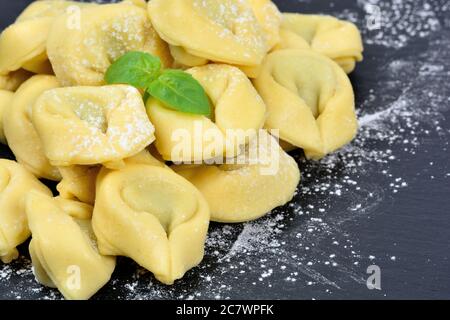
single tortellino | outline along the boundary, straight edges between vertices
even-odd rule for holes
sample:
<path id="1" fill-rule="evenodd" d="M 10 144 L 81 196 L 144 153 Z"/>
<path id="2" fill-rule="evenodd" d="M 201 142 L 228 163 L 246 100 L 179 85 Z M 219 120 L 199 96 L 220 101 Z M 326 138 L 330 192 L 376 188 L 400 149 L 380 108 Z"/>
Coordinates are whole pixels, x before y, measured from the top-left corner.
<path id="1" fill-rule="evenodd" d="M 265 61 L 261 75 L 254 82 L 256 88 L 266 103 L 269 115 L 266 122 L 266 129 L 278 129 L 281 139 L 291 144 L 304 149 L 306 156 L 310 158 L 319 159 L 345 145 L 355 137 L 358 125 L 355 110 L 354 95 L 351 83 L 344 71 L 334 62 L 328 58 L 311 50 L 280 50 L 269 54 Z"/>
<path id="2" fill-rule="evenodd" d="M 11 72 L 6 75 L 0 75 L 0 90 L 15 91 L 27 80 L 33 75 L 29 72 L 23 69 L 19 69 L 19 70 L 12 72 Z"/>
<path id="3" fill-rule="evenodd" d="M 126 85 L 112 85 L 100 87 L 69 87 L 50 90 L 42 94 L 34 106 L 32 114 L 33 122 L 42 141 L 46 155 L 52 164 L 59 167 L 78 165 L 90 165 L 103 164 L 109 167 L 121 166 L 123 159 L 130 157 L 140 152 L 154 141 L 154 128 L 147 117 L 145 107 L 140 93 L 136 88 Z"/>
<path id="4" fill-rule="evenodd" d="M 4 75 L 10 72 L 23 68 L 29 71 L 40 74 L 48 74 L 52 73 L 52 68 L 48 60 L 46 50 L 46 44 L 51 26 L 56 17 L 60 16 L 67 11 L 72 15 L 76 15 L 78 10 L 82 7 L 88 6 L 92 6 L 92 4 L 69 1 L 42 0 L 31 3 L 19 16 L 14 23 L 3 31 L 0 37 L 0 74 Z"/>
<path id="5" fill-rule="evenodd" d="M 248 0 L 258 21 L 263 29 L 267 47 L 267 50 L 270 51 L 274 46 L 278 44 L 280 40 L 280 36 L 279 32 L 282 21 L 282 15 L 275 4 L 270 0 Z"/>
<path id="6" fill-rule="evenodd" d="M 93 295 L 108 282 L 115 267 L 115 258 L 103 256 L 99 253 L 96 244 L 96 239 L 91 227 L 92 207 L 78 202 L 54 198 L 46 195 L 30 192 L 26 199 L 26 212 L 32 234 L 32 239 L 29 246 L 35 276 L 40 283 L 46 286 L 55 287 L 63 294 L 66 299 L 77 300 L 89 299 Z"/>
<path id="7" fill-rule="evenodd" d="M 181 47 L 190 55 L 208 60 L 242 66 L 258 66 L 262 61 L 268 49 L 263 29 L 260 25 L 248 1 L 236 0 L 187 0 L 183 1 L 173 0 L 153 0 L 149 2 L 148 9 L 153 25 L 161 37 L 172 46 Z"/>
<path id="8" fill-rule="evenodd" d="M 130 257 L 140 265 L 153 273 L 158 280 L 166 284 L 173 284 L 175 280 L 182 278 L 186 271 L 201 263 L 204 253 L 204 246 L 210 218 L 208 205 L 199 191 L 189 182 L 169 169 L 158 166 L 129 163 L 124 169 L 114 171 L 102 169 L 97 182 L 97 195 L 93 217 L 93 227 L 98 240 L 99 249 L 102 254 L 109 255 L 117 255 Z"/>
<path id="9" fill-rule="evenodd" d="M 282 150 L 275 139 L 262 131 L 256 142 L 250 144 L 250 147 L 242 164 L 226 164 L 218 166 L 185 166 L 173 167 L 175 171 L 191 182 L 205 196 L 211 211 L 211 220 L 219 222 L 234 223 L 252 220 L 262 217 L 276 207 L 281 206 L 292 200 L 300 180 L 300 171 L 294 159 Z"/>
<path id="10" fill-rule="evenodd" d="M 13 92 L 0 89 L 0 142 L 3 144 L 7 144 L 5 134 L 4 136 L 3 121 L 4 113 L 6 109 L 10 107 L 14 94 Z"/>
<path id="11" fill-rule="evenodd" d="M 36 75 L 25 82 L 17 91 L 14 95 L 10 107 L 6 109 L 3 117 L 4 133 L 9 146 L 15 155 L 18 162 L 22 164 L 35 175 L 40 178 L 44 178 L 57 181 L 60 180 L 60 174 L 58 169 L 51 165 L 44 153 L 41 140 L 31 120 L 32 108 L 39 96 L 45 91 L 59 87 L 59 83 L 54 76 L 40 75 Z"/>
<path id="12" fill-rule="evenodd" d="M 46 55 L 46 43 L 50 27 L 55 18 L 48 17 L 42 18 L 32 19 L 14 23 L 3 31 L 0 36 L 0 75 L 6 75 L 13 71 L 23 68 L 29 71 L 37 73 L 51 73 L 51 68 Z"/>
<path id="13" fill-rule="evenodd" d="M 60 167 L 58 168 L 61 174 L 62 178 L 61 182 L 56 187 L 61 197 L 65 199 L 79 200 L 84 203 L 93 205 L 95 201 L 95 185 L 97 176 L 100 170 L 100 166 L 85 166 L 76 165 L 68 167 Z"/>
<path id="14" fill-rule="evenodd" d="M 246 76 L 237 68 L 226 65 L 211 64 L 205 66 L 192 68 L 187 71 L 203 86 L 213 105 L 213 115 L 211 119 L 205 116 L 178 112 L 166 107 L 155 99 L 149 99 L 147 103 L 147 112 L 156 130 L 156 147 L 164 159 L 179 162 L 187 162 L 207 160 L 215 158 L 234 157 L 239 151 L 239 147 L 246 144 L 248 131 L 255 132 L 263 126 L 266 116 L 266 106 Z"/>
<path id="15" fill-rule="evenodd" d="M 25 209 L 25 197 L 31 190 L 46 195 L 51 195 L 51 191 L 21 165 L 13 161 L 0 159 L 0 258 L 4 263 L 8 263 L 17 258 L 18 254 L 16 247 L 24 242 L 30 235 Z"/>
<path id="16" fill-rule="evenodd" d="M 56 19 L 51 29 L 47 45 L 48 55 L 56 75 L 63 85 L 67 86 L 84 85 L 94 86 L 104 84 L 104 74 L 113 62 L 129 51 L 140 51 L 149 53 L 160 57 L 165 66 L 170 66 L 172 62 L 167 46 L 159 37 L 150 23 L 146 10 L 131 3 L 124 2 L 115 4 L 109 4 L 82 8 L 79 14 L 79 25 L 75 28 L 68 22 L 71 18 L 70 14 L 63 15 Z"/>
<path id="17" fill-rule="evenodd" d="M 262 29 L 266 45 L 266 51 L 268 51 L 274 47 L 280 40 L 279 32 L 282 16 L 275 4 L 269 0 L 248 0 L 248 4 L 251 8 L 256 18 Z M 205 65 L 214 59 L 197 56 L 191 53 L 188 48 L 185 48 L 181 46 L 170 45 L 170 50 L 175 62 L 175 66 L 183 68 L 193 67 Z M 254 78 L 258 76 L 260 71 L 260 65 L 244 65 L 234 64 L 239 68 L 250 78 Z M 243 1 L 241 5 L 246 4 Z"/>
<path id="18" fill-rule="evenodd" d="M 357 27 L 351 22 L 345 21 L 329 16 L 285 13 L 281 27 L 281 40 L 276 49 L 304 49 L 306 42 L 313 50 L 325 55 L 335 61 L 343 68 L 346 73 L 351 73 L 355 68 L 356 62 L 362 61 L 363 57 L 363 45 L 361 35 Z"/>

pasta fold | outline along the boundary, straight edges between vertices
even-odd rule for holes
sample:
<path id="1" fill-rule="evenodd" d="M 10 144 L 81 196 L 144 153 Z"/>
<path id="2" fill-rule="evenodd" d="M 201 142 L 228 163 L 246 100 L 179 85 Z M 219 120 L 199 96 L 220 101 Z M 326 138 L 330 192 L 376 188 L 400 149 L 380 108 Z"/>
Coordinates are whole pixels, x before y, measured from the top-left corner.
<path id="1" fill-rule="evenodd" d="M 187 70 L 204 88 L 213 105 L 214 114 L 211 119 L 205 116 L 184 113 L 168 109 L 155 99 L 149 99 L 147 103 L 147 112 L 150 119 L 155 126 L 156 132 L 156 147 L 165 160 L 181 162 L 201 161 L 216 158 L 235 156 L 239 150 L 235 150 L 248 143 L 247 130 L 255 132 L 264 125 L 266 108 L 262 100 L 246 76 L 237 68 L 225 65 L 212 64 Z M 181 147 L 189 146 L 189 151 L 178 149 Z M 231 132 L 236 134 L 236 137 L 232 137 Z M 187 143 L 183 138 L 188 138 Z"/>

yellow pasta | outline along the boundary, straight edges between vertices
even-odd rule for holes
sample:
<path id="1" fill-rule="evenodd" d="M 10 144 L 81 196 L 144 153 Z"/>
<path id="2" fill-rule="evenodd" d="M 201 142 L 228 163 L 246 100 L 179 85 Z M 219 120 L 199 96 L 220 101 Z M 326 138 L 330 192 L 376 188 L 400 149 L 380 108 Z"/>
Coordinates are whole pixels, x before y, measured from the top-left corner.
<path id="1" fill-rule="evenodd" d="M 73 165 L 75 166 L 63 167 L 58 168 L 61 174 L 62 178 L 61 182 L 57 186 L 57 190 L 62 198 L 72 200 L 78 200 L 84 203 L 93 205 L 95 201 L 95 182 L 100 169 L 98 166 L 85 166 Z"/>
<path id="2" fill-rule="evenodd" d="M 248 2 L 236 0 L 188 0 L 184 1 L 168 0 L 153 0 L 149 2 L 148 9 L 152 22 L 160 36 L 171 45 L 181 47 L 191 55 L 213 61 L 245 66 L 256 66 L 261 63 L 268 49 L 265 39 L 263 30 L 259 24 Z"/>
<path id="3" fill-rule="evenodd" d="M 357 27 L 351 22 L 340 20 L 330 16 L 297 14 L 285 13 L 281 27 L 281 40 L 276 49 L 305 49 L 305 42 L 311 49 L 327 56 L 332 59 L 342 67 L 346 73 L 351 73 L 355 68 L 356 62 L 362 61 L 363 57 L 363 45 L 360 33 Z"/>
<path id="4" fill-rule="evenodd" d="M 171 160 L 179 162 L 201 161 L 224 156 L 235 156 L 237 147 L 245 145 L 247 129 L 255 131 L 261 128 L 264 124 L 266 108 L 262 100 L 245 75 L 238 69 L 232 66 L 213 64 L 194 68 L 187 70 L 204 88 L 214 106 L 213 111 L 213 120 L 205 116 L 183 113 L 168 109 L 155 99 L 150 99 L 147 103 L 147 110 L 149 117 L 156 129 L 156 147 L 165 160 Z M 227 134 L 226 130 L 231 130 L 237 134 L 236 139 Z M 189 146 L 190 152 L 183 152 L 186 148 L 179 150 L 180 146 Z M 183 143 L 184 137 L 189 137 L 190 141 Z M 205 133 L 210 138 L 205 140 Z"/>
<path id="5" fill-rule="evenodd" d="M 6 109 L 10 107 L 14 94 L 13 92 L 0 89 L 0 142 L 3 144 L 7 144 L 5 134 L 4 136 L 3 121 L 4 114 Z"/>
<path id="6" fill-rule="evenodd" d="M 29 170 L 38 177 L 53 180 L 60 180 L 59 170 L 50 164 L 44 153 L 42 143 L 31 120 L 32 108 L 39 96 L 47 90 L 56 88 L 60 85 L 54 76 L 40 75 L 32 77 L 23 84 L 14 95 L 11 105 L 5 111 L 3 120 L 5 137 L 18 162 L 22 164 Z"/>
<path id="7" fill-rule="evenodd" d="M 212 221 L 231 223 L 242 222 L 256 219 L 265 215 L 275 208 L 283 205 L 292 200 L 295 191 L 300 180 L 300 172 L 295 160 L 282 150 L 275 139 L 270 137 L 267 133 L 261 132 L 263 136 L 262 141 L 246 154 L 251 155 L 253 150 L 257 156 L 250 162 L 243 164 L 226 164 L 219 166 L 186 166 L 174 167 L 175 171 L 194 184 L 205 197 L 210 207 Z"/>
<path id="8" fill-rule="evenodd" d="M 347 76 L 337 64 L 328 58 L 311 50 L 280 50 L 272 53 L 266 58 L 261 75 L 254 82 L 256 88 L 266 103 L 269 115 L 265 126 L 270 129 L 279 129 L 281 139 L 305 150 L 307 157 L 318 159 L 342 147 L 353 139 L 357 131 L 357 120 L 354 107 L 354 96 L 351 84 Z"/>
<path id="9" fill-rule="evenodd" d="M 169 169 L 157 166 L 136 164 L 131 163 L 119 171 L 102 170 L 97 181 L 97 197 L 94 210 L 93 223 L 94 231 L 98 238 L 99 249 L 102 254 L 128 256 L 145 268 L 153 273 L 158 280 L 166 284 L 171 284 L 182 277 L 186 271 L 197 265 L 202 260 L 204 252 L 204 244 L 209 223 L 209 210 L 208 205 L 198 190 L 190 183 Z"/>
<path id="10" fill-rule="evenodd" d="M 49 90 L 40 96 L 33 108 L 32 116 L 33 122 L 42 141 L 45 153 L 52 164 L 56 166 L 89 165 L 103 164 L 109 167 L 121 166 L 122 160 L 140 152 L 154 141 L 154 128 L 146 115 L 145 107 L 139 91 L 133 87 L 125 85 L 113 85 L 100 87 L 71 87 Z"/>
<path id="11" fill-rule="evenodd" d="M 77 300 L 88 299 L 108 282 L 115 267 L 115 258 L 99 255 L 96 243 L 96 239 L 91 226 L 92 207 L 75 201 L 56 199 L 50 196 L 31 192 L 26 199 L 26 213 L 29 221 L 32 237 L 29 247 L 35 274 L 38 281 L 44 285 L 57 288 L 63 294 L 66 299 L 73 299 Z"/>
<path id="12" fill-rule="evenodd" d="M 58 80 L 65 86 L 85 85 L 94 86 L 104 84 L 104 75 L 111 63 L 129 51 L 141 51 L 153 54 L 160 57 L 166 66 L 170 66 L 172 62 L 167 46 L 159 37 L 152 27 L 145 10 L 131 3 L 123 3 L 111 4 L 82 8 L 79 14 L 79 25 L 74 26 L 70 23 L 71 19 L 70 13 L 57 18 L 50 31 L 47 47 L 48 55 Z"/>
<path id="13" fill-rule="evenodd" d="M 19 69 L 19 70 L 12 72 L 9 73 L 5 75 L 0 75 L 0 90 L 15 91 L 27 80 L 33 75 L 29 72 L 23 69 Z"/>
<path id="14" fill-rule="evenodd" d="M 4 263 L 8 263 L 17 258 L 18 254 L 16 247 L 24 242 L 30 235 L 30 233 L 25 212 L 25 197 L 27 193 L 33 191 L 47 195 L 51 195 L 51 191 L 39 181 L 21 165 L 13 161 L 0 159 L 0 258 Z"/>

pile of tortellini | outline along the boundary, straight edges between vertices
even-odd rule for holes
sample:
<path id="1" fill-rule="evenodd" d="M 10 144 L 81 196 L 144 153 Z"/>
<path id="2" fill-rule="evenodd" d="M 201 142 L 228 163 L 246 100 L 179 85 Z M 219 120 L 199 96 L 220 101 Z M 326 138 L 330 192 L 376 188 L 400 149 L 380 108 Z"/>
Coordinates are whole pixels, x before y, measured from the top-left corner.
<path id="1" fill-rule="evenodd" d="M 360 33 L 354 24 L 327 16 L 281 13 L 271 0 L 149 0 L 129 0 L 112 4 L 81 3 L 61 0 L 40 0 L 32 3 L 0 37 L 0 140 L 11 148 L 18 162 L 0 159 L 0 258 L 6 264 L 19 257 L 16 247 L 31 237 L 29 248 L 35 276 L 40 283 L 57 289 L 68 299 L 88 299 L 108 282 L 115 267 L 115 256 L 127 256 L 154 274 L 161 283 L 171 284 L 201 262 L 210 221 L 229 223 L 245 222 L 261 217 L 292 200 L 300 179 L 298 164 L 285 151 L 301 147 L 308 159 L 319 159 L 340 148 L 353 139 L 357 131 L 353 89 L 347 76 L 362 59 L 363 48 Z M 142 91 L 126 84 L 106 85 L 104 78 L 109 65 L 129 51 L 141 51 L 159 57 L 165 67 L 186 70 L 203 86 L 213 106 L 213 116 L 194 115 L 172 110 L 151 97 L 144 103 Z M 194 153 L 183 161 L 203 161 L 203 164 L 172 164 L 175 144 L 170 138 L 177 129 L 192 131 L 195 120 L 222 137 L 227 129 L 255 130 L 276 142 L 276 151 L 279 156 L 279 170 L 274 175 L 261 175 L 261 163 L 209 165 L 203 153 Z M 38 179 L 57 181 L 57 197 Z M 279 130 L 280 143 L 267 133 L 270 129 Z M 242 152 L 249 152 L 247 138 L 239 141 Z M 225 158 L 227 149 L 213 156 Z"/>

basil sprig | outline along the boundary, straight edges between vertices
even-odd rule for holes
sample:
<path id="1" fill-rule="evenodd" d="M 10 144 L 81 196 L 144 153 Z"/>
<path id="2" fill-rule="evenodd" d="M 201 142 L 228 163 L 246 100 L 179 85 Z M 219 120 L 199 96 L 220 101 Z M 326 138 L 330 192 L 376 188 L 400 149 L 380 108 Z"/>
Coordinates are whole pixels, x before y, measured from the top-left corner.
<path id="1" fill-rule="evenodd" d="M 206 93 L 200 83 L 189 74 L 181 70 L 176 70 L 170 69 L 162 70 L 161 60 L 157 57 L 147 53 L 133 51 L 135 52 L 128 52 L 117 60 L 110 66 L 105 75 L 105 81 L 109 84 L 128 84 L 140 89 L 145 90 L 144 98 L 151 96 L 163 103 L 167 107 L 174 110 L 186 113 L 197 114 L 209 116 L 211 113 L 211 105 Z"/>

